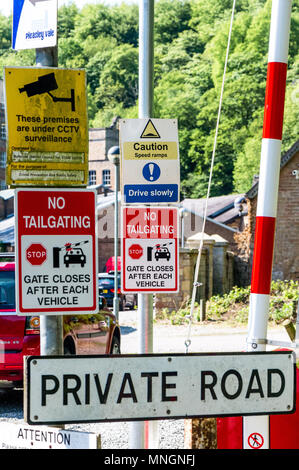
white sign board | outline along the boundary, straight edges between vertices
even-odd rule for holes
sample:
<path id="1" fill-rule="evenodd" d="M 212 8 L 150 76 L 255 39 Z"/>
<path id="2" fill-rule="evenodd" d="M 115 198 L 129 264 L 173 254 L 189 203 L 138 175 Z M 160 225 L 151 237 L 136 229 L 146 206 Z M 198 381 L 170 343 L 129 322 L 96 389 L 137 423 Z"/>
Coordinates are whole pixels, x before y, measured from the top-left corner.
<path id="1" fill-rule="evenodd" d="M 286 351 L 273 352 L 190 354 L 172 354 L 140 355 L 60 357 L 40 356 L 31 356 L 26 359 L 25 410 L 25 420 L 30 424 L 39 424 L 136 420 L 165 419 L 196 417 L 293 413 L 295 409 L 295 353 Z"/>
<path id="2" fill-rule="evenodd" d="M 179 267 L 178 238 L 179 234 L 178 221 L 178 209 L 170 207 L 140 207 L 132 206 L 123 208 L 122 221 L 122 257 L 123 261 L 122 270 L 122 283 L 121 290 L 124 292 L 142 292 L 146 293 L 163 292 L 178 292 L 179 286 Z"/>
<path id="3" fill-rule="evenodd" d="M 125 204 L 137 203 L 141 204 L 148 203 L 175 203 L 179 202 L 180 169 L 179 156 L 177 119 L 126 119 L 120 121 L 121 167 L 122 192 Z"/>
<path id="4" fill-rule="evenodd" d="M 5 422 L 0 422 L 0 449 L 95 449 L 99 448 L 100 442 L 100 438 L 97 434 L 90 433 L 67 430 L 52 427 L 50 428 L 25 425 Z"/>
<path id="5" fill-rule="evenodd" d="M 19 189 L 15 190 L 16 237 L 16 312 L 21 315 L 46 314 L 89 313 L 98 312 L 98 284 L 96 218 L 96 192 L 92 190 L 74 189 Z"/>
<path id="6" fill-rule="evenodd" d="M 13 17 L 12 40 L 12 49 L 19 50 L 52 47 L 56 46 L 57 42 L 57 0 L 13 0 Z"/>

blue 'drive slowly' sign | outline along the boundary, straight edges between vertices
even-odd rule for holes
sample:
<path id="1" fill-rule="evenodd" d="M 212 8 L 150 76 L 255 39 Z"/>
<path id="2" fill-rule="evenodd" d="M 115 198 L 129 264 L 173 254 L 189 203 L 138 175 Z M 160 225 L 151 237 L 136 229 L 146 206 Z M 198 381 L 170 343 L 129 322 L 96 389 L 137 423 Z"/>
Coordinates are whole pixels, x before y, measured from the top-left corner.
<path id="1" fill-rule="evenodd" d="M 125 199 L 127 203 L 137 203 L 139 202 L 146 203 L 175 202 L 178 200 L 178 185 L 172 184 L 153 184 L 149 185 L 143 184 L 145 185 L 124 185 L 124 193 Z"/>

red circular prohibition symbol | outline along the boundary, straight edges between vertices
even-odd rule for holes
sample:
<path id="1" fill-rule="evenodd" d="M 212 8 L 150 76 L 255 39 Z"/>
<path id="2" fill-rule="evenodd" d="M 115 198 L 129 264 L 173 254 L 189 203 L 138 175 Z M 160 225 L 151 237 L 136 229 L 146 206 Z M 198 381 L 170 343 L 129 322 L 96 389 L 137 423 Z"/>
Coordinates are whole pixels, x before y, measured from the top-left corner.
<path id="1" fill-rule="evenodd" d="M 262 447 L 264 443 L 264 439 L 262 435 L 258 433 L 253 433 L 249 435 L 248 439 L 248 443 L 250 447 L 254 449 L 258 449 Z"/>

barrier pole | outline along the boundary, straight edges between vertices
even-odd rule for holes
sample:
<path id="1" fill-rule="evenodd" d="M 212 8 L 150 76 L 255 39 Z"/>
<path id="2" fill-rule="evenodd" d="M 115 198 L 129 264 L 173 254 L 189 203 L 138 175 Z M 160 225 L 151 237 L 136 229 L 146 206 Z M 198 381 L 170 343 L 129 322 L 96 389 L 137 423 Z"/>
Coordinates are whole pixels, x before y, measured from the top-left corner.
<path id="1" fill-rule="evenodd" d="M 266 351 L 267 329 L 272 271 L 275 231 L 280 170 L 282 133 L 286 82 L 291 10 L 292 0 L 273 0 L 272 5 L 270 30 L 268 64 L 265 104 L 260 166 L 258 200 L 257 205 L 255 234 L 249 312 L 247 347 L 247 351 Z M 269 425 L 269 416 L 243 417 L 243 449 L 270 448 Z"/>

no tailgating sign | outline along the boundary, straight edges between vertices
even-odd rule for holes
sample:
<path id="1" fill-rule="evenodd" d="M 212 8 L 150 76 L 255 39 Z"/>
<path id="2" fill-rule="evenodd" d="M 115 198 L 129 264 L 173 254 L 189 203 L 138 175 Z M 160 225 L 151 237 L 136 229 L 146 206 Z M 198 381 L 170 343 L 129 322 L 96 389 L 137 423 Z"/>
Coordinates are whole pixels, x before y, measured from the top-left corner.
<path id="1" fill-rule="evenodd" d="M 17 313 L 21 315 L 71 313 L 92 313 L 98 311 L 97 261 L 96 213 L 96 192 L 91 190 L 55 189 L 16 189 L 15 198 L 16 230 L 16 283 L 17 287 L 16 304 Z"/>
<path id="2" fill-rule="evenodd" d="M 177 208 L 131 207 L 124 207 L 122 217 L 123 234 L 122 245 L 122 257 L 123 261 L 122 274 L 122 291 L 127 292 L 143 292 L 147 293 L 162 292 L 177 292 L 179 288 L 178 273 L 179 267 L 178 244 L 178 212 Z"/>

